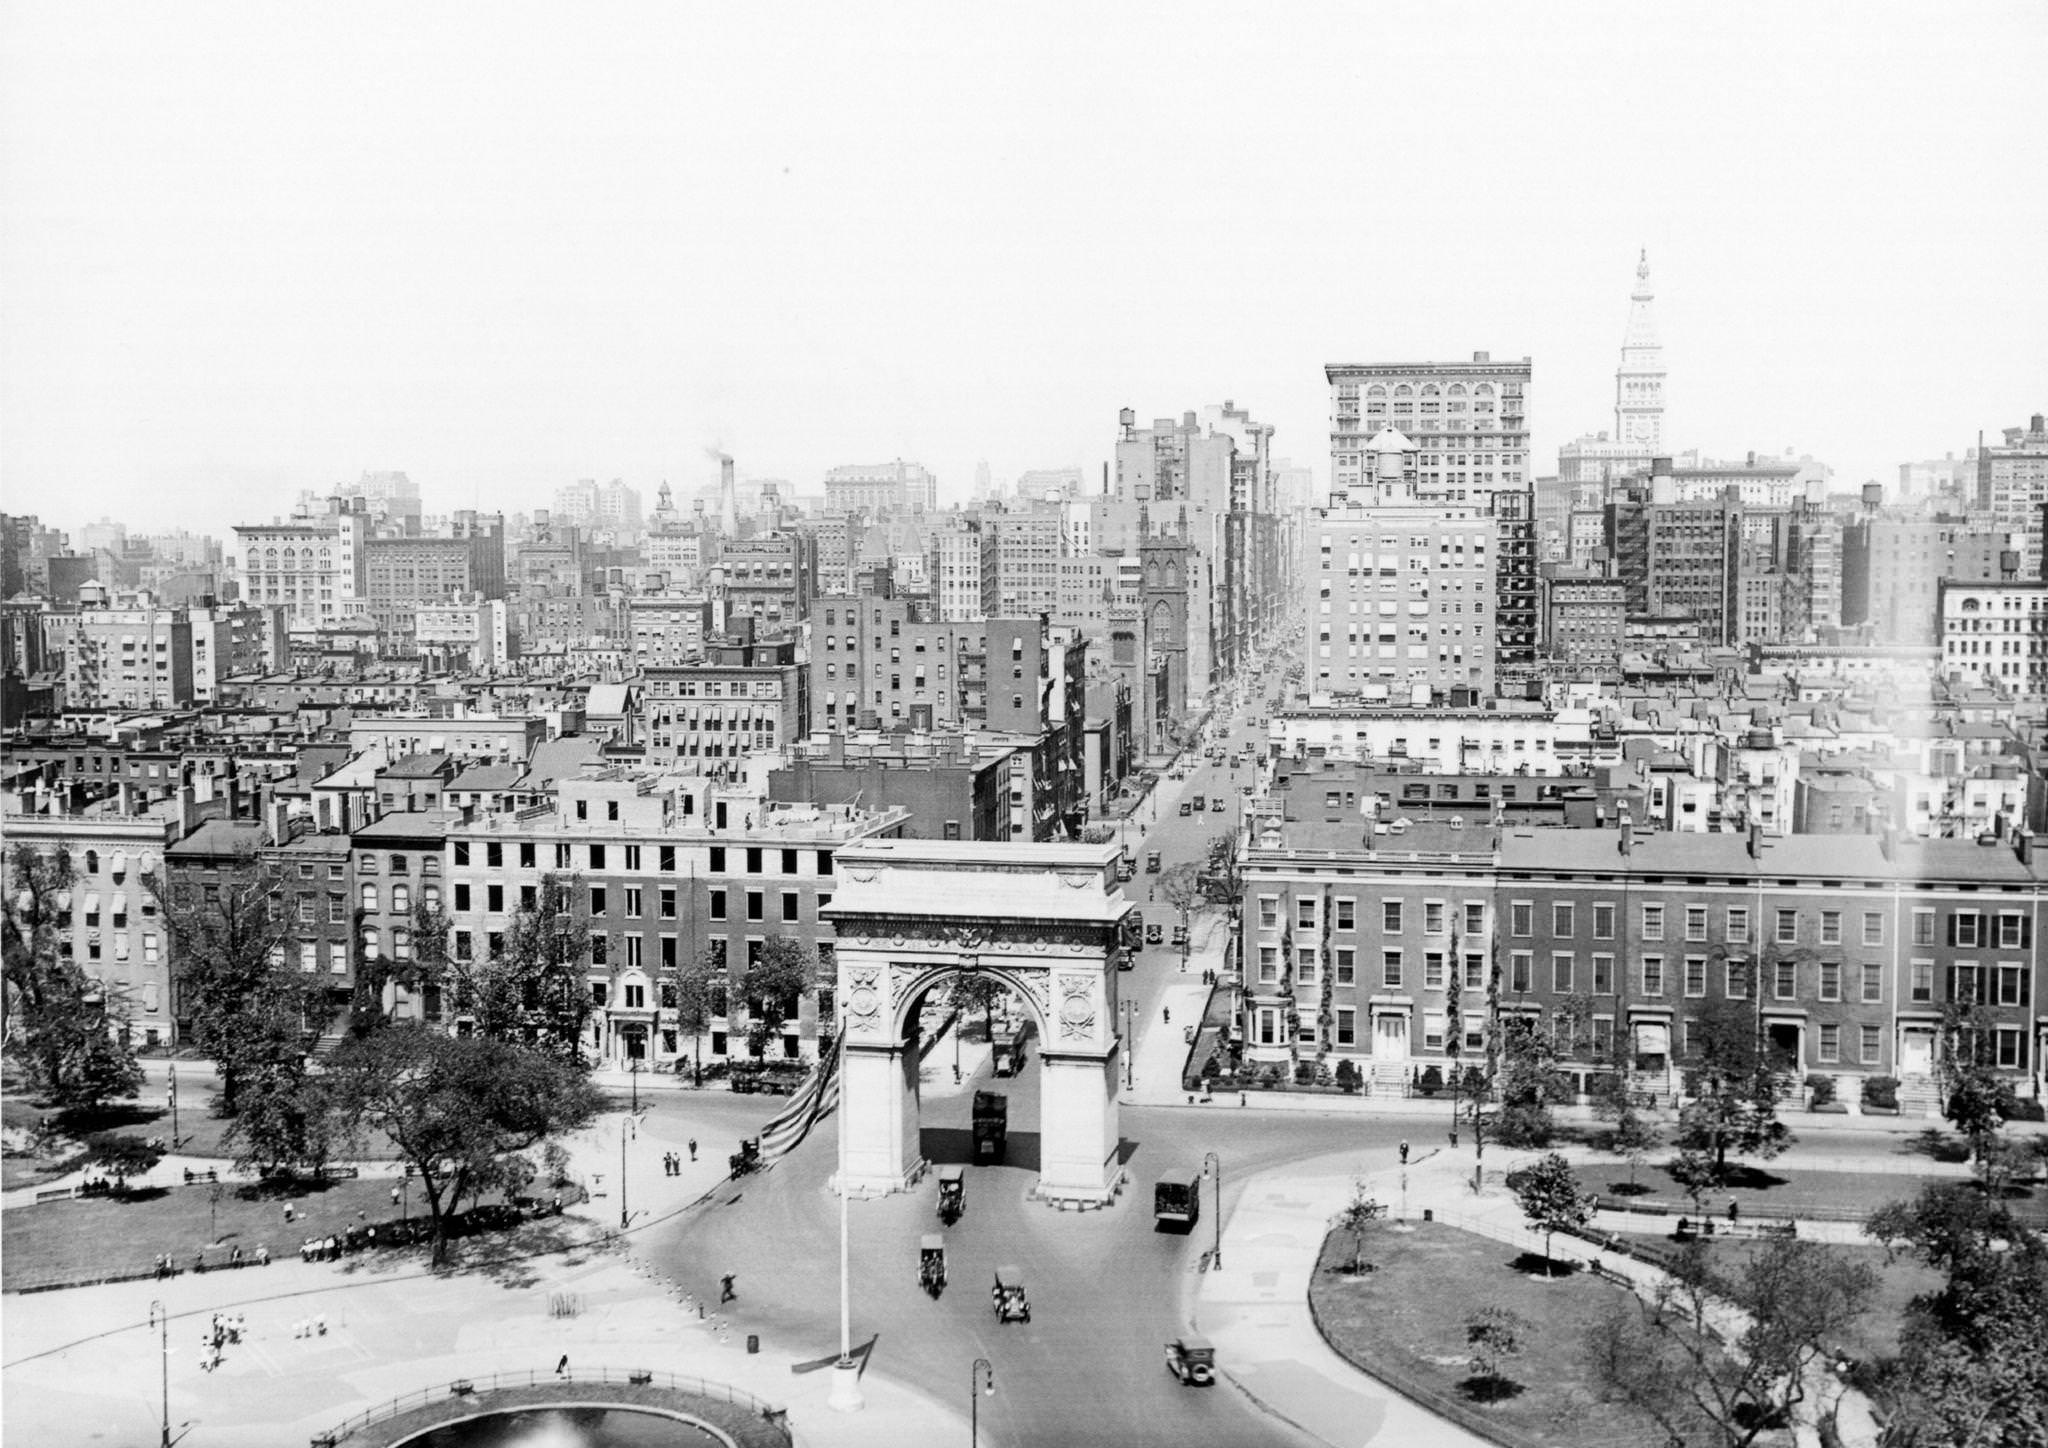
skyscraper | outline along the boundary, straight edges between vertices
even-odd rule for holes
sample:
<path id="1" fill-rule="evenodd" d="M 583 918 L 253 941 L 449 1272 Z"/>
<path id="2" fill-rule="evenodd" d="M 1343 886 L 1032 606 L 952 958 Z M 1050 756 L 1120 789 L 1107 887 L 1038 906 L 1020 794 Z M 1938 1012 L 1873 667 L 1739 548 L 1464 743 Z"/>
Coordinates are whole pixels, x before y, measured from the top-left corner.
<path id="1" fill-rule="evenodd" d="M 1654 457 L 1668 451 L 1664 439 L 1664 393 L 1665 373 L 1645 250 L 1640 254 L 1616 379 L 1614 429 L 1580 437 L 1560 448 L 1558 476 L 1560 485 L 1604 485 L 1648 469 Z"/>

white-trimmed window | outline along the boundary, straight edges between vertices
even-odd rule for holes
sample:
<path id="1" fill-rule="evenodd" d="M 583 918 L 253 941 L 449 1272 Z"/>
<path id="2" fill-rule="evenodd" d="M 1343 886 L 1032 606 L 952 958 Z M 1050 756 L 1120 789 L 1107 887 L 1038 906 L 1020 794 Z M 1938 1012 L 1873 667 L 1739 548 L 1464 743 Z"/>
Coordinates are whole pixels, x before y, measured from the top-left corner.
<path id="1" fill-rule="evenodd" d="M 1664 961 L 1662 955 L 1647 955 L 1642 958 L 1642 994 L 1649 997 L 1662 997 L 1664 990 Z"/>
<path id="2" fill-rule="evenodd" d="M 1660 903 L 1647 903 L 1642 906 L 1641 938 L 1646 941 L 1661 941 L 1664 937 L 1664 906 Z"/>

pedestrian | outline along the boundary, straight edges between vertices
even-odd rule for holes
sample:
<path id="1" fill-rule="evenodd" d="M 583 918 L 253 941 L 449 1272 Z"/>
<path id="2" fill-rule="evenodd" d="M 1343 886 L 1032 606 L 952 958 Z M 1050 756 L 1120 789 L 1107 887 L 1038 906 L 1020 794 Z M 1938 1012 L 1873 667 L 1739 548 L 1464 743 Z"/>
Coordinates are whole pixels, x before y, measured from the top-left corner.
<path id="1" fill-rule="evenodd" d="M 1163 1022 L 1170 1025 L 1171 1017 L 1170 1007 L 1163 1007 Z"/>
<path id="2" fill-rule="evenodd" d="M 396 1206 L 400 1206 L 401 1202 L 401 1188 L 395 1184 L 390 1191 L 390 1197 L 391 1205 Z"/>
<path id="3" fill-rule="evenodd" d="M 288 1202 L 283 1206 L 283 1213 L 284 1221 L 287 1226 L 291 1225 L 295 1219 L 295 1210 L 292 1204 Z"/>
<path id="4" fill-rule="evenodd" d="M 1728 1220 L 1731 1226 L 1737 1224 L 1739 1217 L 1739 1205 L 1737 1200 L 1731 1197 L 1728 1206 Z"/>
<path id="5" fill-rule="evenodd" d="M 259 1244 L 256 1253 L 256 1259 L 258 1266 L 269 1266 L 270 1255 L 266 1244 Z"/>
<path id="6" fill-rule="evenodd" d="M 1245 1092 L 1241 1091 L 1240 1094 L 1240 1108 L 1247 1106 L 1247 1097 Z"/>
<path id="7" fill-rule="evenodd" d="M 690 1161 L 694 1163 L 697 1158 L 697 1141 L 692 1137 L 688 1142 L 688 1148 Z"/>
<path id="8" fill-rule="evenodd" d="M 735 1300 L 736 1296 L 734 1285 L 736 1274 L 724 1274 L 721 1279 L 721 1304 Z"/>
<path id="9" fill-rule="evenodd" d="M 1403 1166 L 1407 1165 L 1409 1158 L 1410 1150 L 1409 1143 L 1404 1139 L 1399 1144 L 1398 1148 L 1400 1161 Z"/>
<path id="10" fill-rule="evenodd" d="M 317 1313 L 314 1318 L 315 1330 L 318 1336 L 325 1336 L 327 1332 L 327 1323 L 324 1313 Z"/>
<path id="11" fill-rule="evenodd" d="M 569 1364 L 569 1357 L 565 1352 L 559 1359 L 555 1372 L 558 1377 L 563 1377 L 567 1375 Z"/>

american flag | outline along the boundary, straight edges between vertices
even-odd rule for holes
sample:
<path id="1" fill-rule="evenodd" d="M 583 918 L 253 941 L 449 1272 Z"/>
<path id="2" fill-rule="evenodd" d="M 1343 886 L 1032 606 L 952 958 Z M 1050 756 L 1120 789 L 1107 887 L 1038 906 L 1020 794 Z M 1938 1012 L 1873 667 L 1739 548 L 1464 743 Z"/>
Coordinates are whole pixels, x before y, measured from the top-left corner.
<path id="1" fill-rule="evenodd" d="M 816 1121 L 836 1108 L 840 1090 L 839 1063 L 843 1048 L 843 1036 L 830 1055 L 820 1058 L 788 1106 L 762 1129 L 758 1140 L 763 1161 L 772 1161 L 788 1153 L 800 1144 Z"/>

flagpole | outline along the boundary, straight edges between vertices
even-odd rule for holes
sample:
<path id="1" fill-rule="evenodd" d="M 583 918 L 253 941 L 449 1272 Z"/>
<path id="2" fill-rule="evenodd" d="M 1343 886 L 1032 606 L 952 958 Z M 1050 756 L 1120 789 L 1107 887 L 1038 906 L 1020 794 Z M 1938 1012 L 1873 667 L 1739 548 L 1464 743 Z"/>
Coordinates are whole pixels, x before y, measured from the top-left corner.
<path id="1" fill-rule="evenodd" d="M 852 1356 L 850 1322 L 850 1243 L 849 1220 L 850 1181 L 847 1166 L 847 1138 L 845 1117 L 841 1112 L 839 1135 L 839 1170 L 836 1184 L 840 1202 L 840 1357 L 833 1370 L 833 1384 L 827 1405 L 838 1412 L 858 1411 L 865 1406 L 859 1383 L 860 1371 Z"/>

